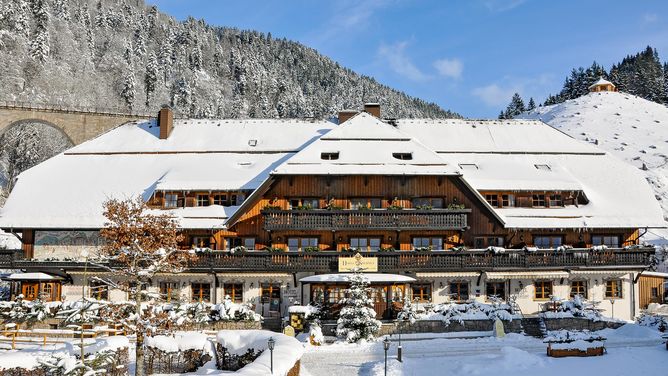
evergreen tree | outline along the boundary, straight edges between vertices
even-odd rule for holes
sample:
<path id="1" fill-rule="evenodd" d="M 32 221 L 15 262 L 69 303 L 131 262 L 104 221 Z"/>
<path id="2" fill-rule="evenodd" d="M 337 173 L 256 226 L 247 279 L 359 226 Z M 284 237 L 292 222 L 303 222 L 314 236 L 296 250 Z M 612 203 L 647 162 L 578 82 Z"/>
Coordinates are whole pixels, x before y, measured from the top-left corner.
<path id="1" fill-rule="evenodd" d="M 534 100 L 531 96 L 527 106 L 526 111 L 531 111 L 535 109 L 536 107 L 535 101 Z"/>
<path id="2" fill-rule="evenodd" d="M 524 102 L 521 97 L 519 93 L 515 93 L 506 109 L 503 113 L 502 119 L 511 119 L 520 114 L 526 111 L 526 108 Z"/>
<path id="3" fill-rule="evenodd" d="M 49 39 L 49 32 L 48 27 L 49 15 L 47 7 L 46 0 L 34 0 L 33 2 L 32 9 L 35 20 L 35 32 L 31 43 L 30 52 L 32 58 L 42 63 L 47 59 L 50 50 Z"/>
<path id="4" fill-rule="evenodd" d="M 380 330 L 381 322 L 375 319 L 376 313 L 372 306 L 373 302 L 370 297 L 370 290 L 368 281 L 359 268 L 354 268 L 353 274 L 350 278 L 350 288 L 346 290 L 346 297 L 339 302 L 344 306 L 340 312 L 336 332 L 338 337 L 342 338 L 351 343 L 366 340 L 372 340 L 375 334 Z"/>
<path id="5" fill-rule="evenodd" d="M 121 97 L 125 100 L 125 104 L 126 104 L 129 110 L 132 110 L 135 99 L 136 93 L 136 85 L 134 72 L 132 69 L 128 69 L 128 71 L 124 79 L 123 83 L 123 87 L 121 93 Z"/>
<path id="6" fill-rule="evenodd" d="M 149 107 L 150 98 L 151 94 L 155 91 L 157 83 L 158 75 L 158 63 L 155 55 L 152 51 L 148 58 L 144 80 L 144 84 L 146 93 L 146 107 Z"/>
<path id="7" fill-rule="evenodd" d="M 663 89 L 664 95 L 664 103 L 667 103 L 668 105 L 668 63 L 664 63 L 663 67 L 664 81 L 663 80 L 664 86 L 664 91 Z"/>

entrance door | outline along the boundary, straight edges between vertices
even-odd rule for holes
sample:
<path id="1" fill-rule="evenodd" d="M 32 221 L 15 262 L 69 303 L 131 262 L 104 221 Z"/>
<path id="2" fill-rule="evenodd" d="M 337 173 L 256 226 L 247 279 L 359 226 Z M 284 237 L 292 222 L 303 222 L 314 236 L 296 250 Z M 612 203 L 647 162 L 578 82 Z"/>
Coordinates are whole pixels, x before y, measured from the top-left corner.
<path id="1" fill-rule="evenodd" d="M 370 286 L 370 297 L 373 303 L 373 307 L 376 313 L 376 318 L 381 319 L 386 317 L 388 306 L 388 300 L 387 302 L 388 294 L 388 286 Z"/>
<path id="2" fill-rule="evenodd" d="M 29 300 L 30 301 L 38 299 L 39 295 L 39 283 L 35 282 L 22 282 L 22 293 L 24 297 L 25 300 Z"/>
<path id="3" fill-rule="evenodd" d="M 266 306 L 270 316 L 280 317 L 281 302 L 280 283 L 261 283 L 261 299 L 263 306 L 263 312 Z"/>

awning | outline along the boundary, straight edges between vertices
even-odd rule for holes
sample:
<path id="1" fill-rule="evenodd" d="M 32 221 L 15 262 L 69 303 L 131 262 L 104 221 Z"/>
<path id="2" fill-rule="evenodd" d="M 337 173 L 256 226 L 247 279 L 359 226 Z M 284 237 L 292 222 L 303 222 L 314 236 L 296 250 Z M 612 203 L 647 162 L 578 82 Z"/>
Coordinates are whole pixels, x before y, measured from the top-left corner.
<path id="1" fill-rule="evenodd" d="M 415 274 L 417 278 L 442 278 L 463 277 L 478 277 L 480 274 L 480 272 L 419 272 Z"/>
<path id="2" fill-rule="evenodd" d="M 519 279 L 553 279 L 568 278 L 570 273 L 563 271 L 524 271 L 522 272 L 486 272 L 485 275 L 487 280 L 496 280 Z"/>
<path id="3" fill-rule="evenodd" d="M 415 278 L 403 275 L 378 273 L 364 273 L 364 275 L 370 283 L 390 282 L 395 283 L 407 283 L 416 281 Z M 300 282 L 304 283 L 327 282 L 347 283 L 353 275 L 353 273 L 340 273 L 336 274 L 322 274 L 305 277 L 300 279 Z"/>
<path id="4" fill-rule="evenodd" d="M 21 281 L 25 281 L 29 280 L 34 281 L 48 281 L 61 280 L 64 278 L 57 276 L 53 276 L 45 273 L 39 272 L 33 272 L 29 273 L 14 273 L 2 279 L 8 280 Z"/>
<path id="5" fill-rule="evenodd" d="M 573 270 L 569 273 L 573 276 L 590 275 L 596 275 L 617 276 L 622 276 L 630 273 L 634 273 L 638 271 L 618 270 Z"/>

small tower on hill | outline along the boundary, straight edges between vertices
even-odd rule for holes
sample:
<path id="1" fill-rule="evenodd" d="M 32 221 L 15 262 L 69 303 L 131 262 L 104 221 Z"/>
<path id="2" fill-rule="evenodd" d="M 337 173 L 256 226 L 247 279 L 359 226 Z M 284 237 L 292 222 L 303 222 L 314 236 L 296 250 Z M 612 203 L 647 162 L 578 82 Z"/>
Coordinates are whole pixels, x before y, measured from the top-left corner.
<path id="1" fill-rule="evenodd" d="M 589 87 L 589 91 L 592 92 L 601 92 L 605 91 L 612 92 L 618 91 L 615 85 L 611 82 L 606 80 L 602 77 L 600 77 L 597 81 L 590 86 Z"/>

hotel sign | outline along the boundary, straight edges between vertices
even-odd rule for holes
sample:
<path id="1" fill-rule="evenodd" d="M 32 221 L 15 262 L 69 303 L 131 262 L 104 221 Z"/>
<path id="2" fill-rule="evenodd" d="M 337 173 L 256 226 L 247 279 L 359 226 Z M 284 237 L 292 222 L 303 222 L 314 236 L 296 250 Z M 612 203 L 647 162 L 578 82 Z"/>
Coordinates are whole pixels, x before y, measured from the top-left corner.
<path id="1" fill-rule="evenodd" d="M 378 272 L 378 261 L 377 257 L 364 257 L 358 253 L 352 257 L 339 257 L 338 260 L 339 263 L 338 268 L 338 272 L 350 272 L 357 268 L 365 272 Z"/>

